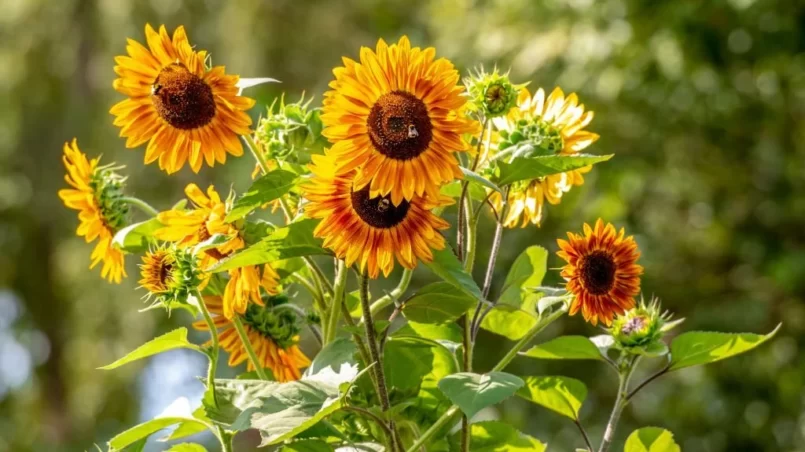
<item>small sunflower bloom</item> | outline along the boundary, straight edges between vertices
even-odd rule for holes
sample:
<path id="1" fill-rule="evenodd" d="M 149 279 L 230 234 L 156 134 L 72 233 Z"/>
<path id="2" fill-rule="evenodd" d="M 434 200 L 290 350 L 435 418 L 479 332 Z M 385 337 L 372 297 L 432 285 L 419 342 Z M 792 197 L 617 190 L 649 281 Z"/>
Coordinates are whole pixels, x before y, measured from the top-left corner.
<path id="1" fill-rule="evenodd" d="M 188 298 L 205 285 L 206 278 L 199 271 L 197 258 L 188 250 L 175 247 L 161 248 L 147 252 L 142 258 L 139 285 L 149 292 L 146 298 L 154 298 L 156 302 L 162 304 L 170 310 L 171 303 L 187 303 Z"/>
<path id="2" fill-rule="evenodd" d="M 310 167 L 314 175 L 302 189 L 304 197 L 309 201 L 305 206 L 306 215 L 311 218 L 322 219 L 314 231 L 314 235 L 324 239 L 324 246 L 330 249 L 349 266 L 356 264 L 372 278 L 376 278 L 381 270 L 386 277 L 392 271 L 395 259 L 405 268 L 413 269 L 419 260 L 430 262 L 433 258 L 432 249 L 442 250 L 445 246 L 445 240 L 439 231 L 449 228 L 450 224 L 430 211 L 436 207 L 451 204 L 452 200 L 444 195 L 433 198 L 429 195 L 415 196 L 396 205 L 391 201 L 390 196 L 373 196 L 368 186 L 358 189 L 354 189 L 355 172 L 338 176 L 333 155 L 313 156 L 314 162 Z"/>
<path id="3" fill-rule="evenodd" d="M 238 83 L 239 76 L 226 74 L 223 66 L 207 68 L 206 63 L 208 56 L 206 51 L 195 51 L 189 42 L 184 27 L 178 27 L 171 38 L 163 24 L 158 31 L 146 24 L 145 31 L 148 48 L 133 39 L 128 39 L 127 56 L 115 57 L 117 78 L 112 85 L 117 91 L 128 97 L 111 108 L 110 113 L 115 116 L 114 124 L 121 127 L 120 136 L 127 138 L 127 148 L 135 148 L 147 142 L 144 160 L 147 165 L 158 160 L 159 167 L 169 174 L 177 172 L 187 163 L 196 174 L 205 162 L 209 166 L 225 163 L 227 155 L 240 156 L 244 152 L 239 136 L 250 133 L 251 120 L 246 112 L 255 104 L 253 100 L 239 95 Z"/>
<path id="4" fill-rule="evenodd" d="M 301 379 L 301 370 L 310 365 L 310 361 L 299 347 L 299 328 L 293 313 L 289 310 L 273 308 L 282 302 L 284 297 L 271 297 L 270 303 L 263 306 L 251 304 L 240 317 L 250 343 L 263 367 L 271 370 L 277 382 L 286 382 Z M 214 325 L 219 330 L 220 346 L 230 354 L 228 365 L 233 367 L 247 361 L 247 371 L 256 370 L 251 362 L 231 319 L 224 315 L 224 303 L 220 296 L 209 296 L 204 298 L 205 305 L 214 316 Z M 198 330 L 208 331 L 209 327 L 203 319 L 192 324 Z"/>
<path id="5" fill-rule="evenodd" d="M 352 179 L 353 189 L 357 192 L 368 186 L 370 197 L 388 196 L 394 206 L 427 194 L 438 195 L 439 186 L 462 176 L 455 152 L 466 151 L 467 145 L 462 138 L 463 133 L 476 133 L 478 123 L 465 117 L 466 99 L 461 86 L 457 85 L 459 74 L 451 62 L 442 58 L 435 61 L 435 48 L 412 48 L 407 37 L 403 36 L 398 43 L 390 45 L 380 39 L 375 50 L 364 47 L 360 52 L 360 62 L 344 57 L 344 66 L 334 69 L 335 80 L 330 83 L 331 91 L 325 92 L 321 118 L 325 128 L 322 133 L 332 144 L 330 152 L 338 163 L 338 175 L 356 173 Z"/>
<path id="6" fill-rule="evenodd" d="M 71 187 L 57 192 L 66 207 L 79 211 L 79 225 L 76 232 L 78 236 L 84 237 L 87 243 L 98 240 L 91 254 L 90 270 L 102 262 L 101 276 L 110 282 L 119 283 L 126 274 L 124 266 L 124 253 L 113 245 L 113 238 L 116 232 L 124 226 L 128 212 L 128 205 L 123 198 L 124 178 L 116 174 L 111 166 L 99 167 L 99 157 L 91 160 L 78 149 L 77 140 L 73 139 L 71 143 L 65 143 L 63 161 L 67 171 L 64 179 Z"/>
<path id="7" fill-rule="evenodd" d="M 618 232 L 612 224 L 604 224 L 600 218 L 593 228 L 584 223 L 584 235 L 568 232 L 568 240 L 557 239 L 560 250 L 557 255 L 568 263 L 561 270 L 561 276 L 567 281 L 566 290 L 575 296 L 570 308 L 570 315 L 574 315 L 580 311 L 585 320 L 594 325 L 600 321 L 607 326 L 611 325 L 613 316 L 622 314 L 635 306 L 634 296 L 638 295 L 640 288 L 640 276 L 643 272 L 643 267 L 637 264 L 640 253 L 633 236 L 626 237 L 624 228 Z"/>

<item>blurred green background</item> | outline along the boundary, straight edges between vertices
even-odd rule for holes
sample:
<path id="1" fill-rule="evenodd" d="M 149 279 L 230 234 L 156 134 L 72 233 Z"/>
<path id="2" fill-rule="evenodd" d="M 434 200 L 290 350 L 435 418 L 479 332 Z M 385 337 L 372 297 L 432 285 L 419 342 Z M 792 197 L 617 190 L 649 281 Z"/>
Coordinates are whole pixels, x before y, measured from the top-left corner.
<path id="1" fill-rule="evenodd" d="M 684 329 L 767 332 L 782 320 L 785 325 L 774 341 L 749 354 L 707 367 L 688 369 L 662 379 L 641 394 L 625 412 L 615 450 L 633 427 L 654 425 L 672 429 L 684 451 L 805 451 L 805 103 L 805 3 L 788 0 L 670 1 L 607 0 L 297 1 L 239 1 L 0 0 L 0 341 L 0 451 L 84 451 L 104 444 L 113 434 L 157 414 L 179 396 L 196 404 L 202 387 L 193 377 L 202 373 L 202 359 L 176 352 L 109 372 L 96 370 L 148 339 L 190 321 L 184 313 L 140 312 L 142 291 L 136 291 L 137 257 L 127 259 L 129 276 L 121 286 L 108 285 L 87 268 L 91 247 L 75 236 L 76 215 L 62 206 L 55 192 L 64 186 L 61 145 L 76 135 L 84 152 L 128 165 L 129 192 L 164 210 L 181 197 L 184 184 L 216 182 L 221 190 L 247 188 L 253 163 L 248 156 L 194 176 L 187 168 L 172 178 L 142 163 L 143 149 L 126 150 L 107 110 L 122 97 L 112 90 L 113 57 L 124 53 L 126 37 L 144 41 L 143 24 L 186 25 L 192 44 L 212 52 L 214 62 L 246 77 L 272 76 L 283 84 L 251 89 L 258 102 L 254 117 L 283 89 L 294 100 L 303 90 L 319 99 L 342 55 L 356 57 L 361 46 L 407 34 L 415 45 L 434 46 L 465 72 L 480 63 L 511 69 L 513 81 L 576 92 L 597 117 L 589 128 L 602 136 L 590 152 L 618 154 L 614 160 L 596 167 L 583 187 L 568 194 L 560 206 L 550 208 L 543 227 L 506 232 L 497 278 L 525 246 L 538 243 L 555 251 L 555 238 L 601 216 L 635 234 L 643 252 L 645 295 L 657 295 L 679 317 L 687 317 Z M 613 399 L 615 376 L 603 367 L 519 360 L 510 369 L 517 374 L 568 374 L 586 381 L 591 391 L 582 413 L 590 434 L 599 439 Z M 544 410 L 514 399 L 483 415 L 501 416 L 562 452 L 580 446 L 574 425 Z M 491 365 L 506 346 L 504 339 L 482 334 L 477 368 Z M 577 317 L 564 320 L 547 335 L 572 332 L 598 334 Z M 491 227 L 482 227 L 482 250 L 489 245 Z M 414 287 L 429 276 L 424 271 L 416 273 Z M 248 435 L 239 438 L 238 449 L 248 449 Z M 148 450 L 164 450 L 164 444 L 153 443 Z M 554 270 L 549 282 L 560 281 Z"/>

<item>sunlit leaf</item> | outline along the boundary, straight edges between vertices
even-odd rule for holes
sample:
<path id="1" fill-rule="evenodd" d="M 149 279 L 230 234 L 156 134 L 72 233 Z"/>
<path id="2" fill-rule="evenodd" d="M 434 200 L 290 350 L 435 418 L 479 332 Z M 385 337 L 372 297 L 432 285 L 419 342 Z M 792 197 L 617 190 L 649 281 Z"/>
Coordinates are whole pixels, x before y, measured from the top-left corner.
<path id="1" fill-rule="evenodd" d="M 548 253 L 546 249 L 539 246 L 531 246 L 521 253 L 514 261 L 505 280 L 498 303 L 502 303 L 520 307 L 521 305 L 521 292 L 523 287 L 535 287 L 541 284 L 546 272 Z"/>
<path id="2" fill-rule="evenodd" d="M 505 304 L 497 304 L 482 321 L 481 327 L 486 330 L 500 335 L 514 341 L 522 338 L 529 330 L 535 326 L 538 320 L 535 316 L 523 310 L 513 306 Z"/>
<path id="3" fill-rule="evenodd" d="M 504 186 L 522 180 L 531 180 L 551 175 L 578 169 L 601 162 L 609 160 L 614 155 L 598 155 L 577 154 L 573 155 L 554 155 L 530 157 L 519 157 L 514 159 L 511 163 L 499 162 L 500 174 L 496 181 L 499 186 Z"/>
<path id="4" fill-rule="evenodd" d="M 646 427 L 634 431 L 627 439 L 624 448 L 624 452 L 681 452 L 680 446 L 676 444 L 670 431 L 661 428 L 653 427 Z"/>
<path id="5" fill-rule="evenodd" d="M 779 324 L 770 334 L 763 335 L 748 333 L 691 332 L 682 333 L 671 342 L 671 354 L 672 358 L 670 371 L 692 366 L 706 364 L 722 360 L 750 350 L 760 345 L 773 337 L 783 324 Z"/>
<path id="6" fill-rule="evenodd" d="M 502 189 L 492 182 L 480 175 L 466 168 L 460 167 L 462 172 L 465 180 L 478 184 L 498 192 L 502 194 Z"/>
<path id="7" fill-rule="evenodd" d="M 182 327 L 177 329 L 156 338 L 144 344 L 125 356 L 110 364 L 99 368 L 105 370 L 114 369 L 128 363 L 166 351 L 182 348 L 194 350 L 204 354 L 201 348 L 196 345 L 189 342 L 187 338 L 187 328 Z"/>
<path id="8" fill-rule="evenodd" d="M 445 282 L 437 282 L 425 286 L 417 291 L 414 296 L 407 300 L 403 306 L 402 312 L 407 319 L 415 322 L 436 324 L 452 322 L 476 305 L 477 301 L 465 293 L 457 291 L 452 284 Z"/>
<path id="9" fill-rule="evenodd" d="M 561 336 L 556 338 L 535 346 L 521 354 L 525 356 L 542 359 L 583 359 L 602 360 L 603 358 L 597 346 L 586 337 L 582 336 Z"/>
<path id="10" fill-rule="evenodd" d="M 249 189 L 236 200 L 232 209 L 226 216 L 226 222 L 232 222 L 244 217 L 254 210 L 267 203 L 275 200 L 279 198 L 290 191 L 296 183 L 298 175 L 282 169 L 278 169 L 265 174 L 254 181 Z"/>
<path id="11" fill-rule="evenodd" d="M 201 424 L 206 430 L 207 426 L 202 423 L 202 422 L 192 418 L 176 417 L 166 417 L 162 418 L 156 418 L 138 425 L 129 429 L 124 432 L 117 435 L 108 442 L 111 451 L 121 450 L 141 440 L 146 439 L 151 435 L 170 426 L 182 423 L 194 423 Z"/>
<path id="12" fill-rule="evenodd" d="M 314 375 L 326 367 L 330 367 L 335 370 L 339 369 L 342 364 L 356 364 L 355 354 L 357 353 L 357 349 L 353 341 L 343 337 L 339 337 L 322 348 L 306 371 L 304 375 Z"/>
<path id="13" fill-rule="evenodd" d="M 152 240 L 154 232 L 164 225 L 155 218 L 146 221 L 130 225 L 122 229 L 115 234 L 112 241 L 114 245 L 122 250 L 132 253 L 142 252 L 148 250 Z"/>
<path id="14" fill-rule="evenodd" d="M 518 396 L 575 420 L 578 420 L 578 414 L 587 394 L 587 387 L 580 381 L 572 378 L 560 376 L 529 376 L 523 378 L 526 385 L 517 392 Z"/>
<path id="15" fill-rule="evenodd" d="M 481 291 L 471 276 L 464 269 L 464 267 L 449 247 L 439 250 L 433 250 L 433 261 L 425 265 L 445 281 L 477 300 L 482 298 Z"/>
<path id="16" fill-rule="evenodd" d="M 467 372 L 461 372 L 444 377 L 438 384 L 439 389 L 470 418 L 482 409 L 496 404 L 513 395 L 525 383 L 519 377 L 503 372 L 492 372 L 484 374 L 479 374 Z"/>
<path id="17" fill-rule="evenodd" d="M 470 451 L 475 452 L 542 452 L 546 450 L 547 445 L 532 437 L 522 433 L 508 423 L 497 421 L 484 421 L 470 424 Z M 450 437 L 450 452 L 458 452 L 460 445 L 460 431 Z"/>
<path id="18" fill-rule="evenodd" d="M 172 446 L 167 452 L 207 452 L 206 448 L 198 444 L 190 443 L 183 443 Z"/>

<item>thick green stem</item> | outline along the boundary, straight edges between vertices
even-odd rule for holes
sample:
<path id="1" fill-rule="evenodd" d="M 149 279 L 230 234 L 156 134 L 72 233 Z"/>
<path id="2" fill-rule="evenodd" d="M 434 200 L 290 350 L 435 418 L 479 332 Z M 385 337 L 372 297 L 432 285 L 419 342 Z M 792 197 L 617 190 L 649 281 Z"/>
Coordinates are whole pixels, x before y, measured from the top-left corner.
<path id="1" fill-rule="evenodd" d="M 216 426 L 216 430 L 217 436 L 221 444 L 222 448 L 222 452 L 233 452 L 232 441 L 234 435 L 227 433 L 224 428 L 220 426 Z"/>
<path id="2" fill-rule="evenodd" d="M 254 350 L 243 325 L 239 315 L 236 314 L 233 319 L 233 324 L 234 324 L 239 337 L 246 351 L 250 361 L 260 379 L 263 380 L 268 380 L 268 378 L 263 367 Z"/>
<path id="3" fill-rule="evenodd" d="M 144 201 L 138 198 L 132 197 L 124 197 L 121 199 L 125 202 L 138 208 L 145 213 L 155 218 L 159 213 L 156 209 Z"/>
<path id="4" fill-rule="evenodd" d="M 210 361 L 207 374 L 207 390 L 212 393 L 214 406 L 218 406 L 217 395 L 215 389 L 215 376 L 217 372 L 217 366 L 219 355 L 219 338 L 217 328 L 200 292 L 197 289 L 194 294 L 198 302 L 199 308 L 210 331 L 212 346 L 209 355 Z M 220 442 L 222 447 L 222 451 L 227 452 L 232 452 L 231 437 L 222 426 L 216 426 L 216 435 Z"/>
<path id="5" fill-rule="evenodd" d="M 628 402 L 628 385 L 639 358 L 639 357 L 629 360 L 624 368 L 619 371 L 619 385 L 615 403 L 605 430 L 601 444 L 599 448 L 599 452 L 607 452 L 611 446 L 618 423 L 623 410 Z"/>
<path id="6" fill-rule="evenodd" d="M 408 269 L 404 269 L 398 284 L 395 289 L 394 289 L 386 295 L 378 299 L 370 305 L 370 311 L 373 317 L 379 313 L 383 309 L 390 305 L 404 294 L 410 283 L 412 277 L 413 271 Z"/>
<path id="7" fill-rule="evenodd" d="M 334 286 L 334 294 L 327 317 L 327 322 L 324 334 L 324 345 L 328 344 L 335 339 L 341 305 L 344 299 L 348 271 L 345 266 L 344 261 L 339 259 L 336 264 Z"/>
<path id="8" fill-rule="evenodd" d="M 268 164 L 264 155 L 260 151 L 252 136 L 247 134 L 242 136 L 247 145 L 247 146 L 264 174 L 268 174 Z"/>
<path id="9" fill-rule="evenodd" d="M 462 190 L 460 195 L 458 204 L 457 229 L 457 252 L 459 260 L 465 260 L 464 243 L 464 229 L 462 225 L 465 221 L 465 217 L 471 217 L 471 202 L 465 203 L 468 198 L 467 195 L 468 192 L 469 180 L 462 181 Z M 476 155 L 470 170 L 475 171 L 481 159 L 481 152 L 485 128 L 486 130 L 489 119 L 484 119 L 476 150 Z"/>
<path id="10" fill-rule="evenodd" d="M 559 309 L 542 319 L 523 336 L 495 366 L 491 371 L 502 371 L 518 354 L 528 343 L 548 326 L 567 312 L 568 304 L 566 303 Z M 407 452 L 415 452 L 429 441 L 433 436 L 442 431 L 446 426 L 451 425 L 460 417 L 460 410 L 456 405 L 452 405 L 411 447 L 407 448 Z"/>

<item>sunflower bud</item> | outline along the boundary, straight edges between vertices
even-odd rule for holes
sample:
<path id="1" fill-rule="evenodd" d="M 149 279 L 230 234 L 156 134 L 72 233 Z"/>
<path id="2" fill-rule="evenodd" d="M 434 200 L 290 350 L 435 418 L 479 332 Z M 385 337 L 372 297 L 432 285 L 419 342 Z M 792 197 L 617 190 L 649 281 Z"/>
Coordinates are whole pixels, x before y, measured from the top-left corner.
<path id="1" fill-rule="evenodd" d="M 125 167 L 121 166 L 116 166 L 110 165 L 99 167 L 92 175 L 89 184 L 95 194 L 96 199 L 98 203 L 98 207 L 105 222 L 113 230 L 118 230 L 124 227 L 127 223 L 127 217 L 129 213 L 129 205 L 124 199 L 124 188 L 126 178 L 115 172 Z"/>
<path id="2" fill-rule="evenodd" d="M 470 104 L 477 110 L 483 113 L 486 118 L 491 118 L 505 115 L 516 103 L 519 90 L 526 85 L 515 85 L 509 80 L 508 73 L 504 74 L 500 74 L 496 68 L 490 73 L 486 73 L 482 66 L 464 80 L 470 100 Z"/>
<path id="3" fill-rule="evenodd" d="M 296 316 L 294 312 L 288 309 L 276 309 L 274 308 L 288 302 L 288 298 L 282 294 L 274 296 L 270 296 L 265 303 L 265 306 L 261 306 L 255 303 L 250 304 L 243 316 L 243 322 L 266 337 L 270 337 L 280 348 L 285 349 L 297 344 L 300 329 L 297 323 Z"/>
<path id="4" fill-rule="evenodd" d="M 162 248 L 146 253 L 140 266 L 142 278 L 139 282 L 141 286 L 149 291 L 148 298 L 154 297 L 154 304 L 161 304 L 170 311 L 171 306 L 176 303 L 183 304 L 187 303 L 189 297 L 198 289 L 202 282 L 202 278 L 197 265 L 197 257 L 188 249 L 182 249 L 176 247 Z"/>
<path id="5" fill-rule="evenodd" d="M 641 354 L 652 354 L 667 349 L 661 340 L 664 334 L 684 320 L 670 321 L 672 316 L 668 311 L 662 312 L 659 301 L 656 297 L 648 304 L 643 300 L 634 308 L 615 318 L 609 331 L 618 347 L 630 353 Z"/>
<path id="6" fill-rule="evenodd" d="M 308 150 L 322 139 L 321 131 L 323 127 L 319 115 L 318 109 L 310 108 L 312 98 L 305 100 L 304 93 L 298 102 L 286 104 L 283 96 L 279 101 L 275 100 L 267 109 L 265 117 L 260 119 L 255 133 L 255 138 L 265 153 L 267 159 L 284 161 L 293 158 L 295 163 L 307 163 L 298 161 L 296 152 Z"/>

